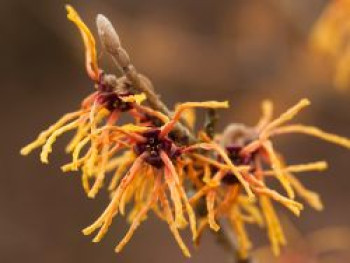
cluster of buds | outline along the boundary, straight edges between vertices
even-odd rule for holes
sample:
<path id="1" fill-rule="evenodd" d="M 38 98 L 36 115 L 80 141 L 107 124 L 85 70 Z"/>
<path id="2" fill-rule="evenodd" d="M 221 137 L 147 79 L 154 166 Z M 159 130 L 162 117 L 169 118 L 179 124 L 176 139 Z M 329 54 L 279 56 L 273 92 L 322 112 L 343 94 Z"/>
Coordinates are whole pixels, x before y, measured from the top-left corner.
<path id="1" fill-rule="evenodd" d="M 104 73 L 98 66 L 94 37 L 72 6 L 67 6 L 68 18 L 75 23 L 80 31 L 85 45 L 86 63 L 86 70 L 95 87 L 95 91 L 84 99 L 79 110 L 65 115 L 54 124 L 40 134 L 36 140 L 23 148 L 21 154 L 26 155 L 36 148 L 43 147 L 40 155 L 42 163 L 48 163 L 48 157 L 57 138 L 67 131 L 76 130 L 76 134 L 65 150 L 72 155 L 72 161 L 62 166 L 62 171 L 81 171 L 82 185 L 89 198 L 94 198 L 108 181 L 107 189 L 110 195 L 110 202 L 98 218 L 82 231 L 86 236 L 98 231 L 93 242 L 99 242 L 107 232 L 113 220 L 118 214 L 126 216 L 131 225 L 128 231 L 116 247 L 117 252 L 121 251 L 150 211 L 154 212 L 160 219 L 168 224 L 171 232 L 185 256 L 189 257 L 190 253 L 180 234 L 180 230 L 190 226 L 194 243 L 198 243 L 201 235 L 205 229 L 210 228 L 215 232 L 220 230 L 222 222 L 229 222 L 230 230 L 237 237 L 239 254 L 243 258 L 247 258 L 251 243 L 245 227 L 248 223 L 266 228 L 275 254 L 279 253 L 280 245 L 284 245 L 286 241 L 276 213 L 273 207 L 272 201 L 279 202 L 299 217 L 303 205 L 295 198 L 300 197 L 317 210 L 322 210 L 322 204 L 317 193 L 307 190 L 293 174 L 298 172 L 324 170 L 327 166 L 325 161 L 294 165 L 288 165 L 281 154 L 275 150 L 272 140 L 275 136 L 290 133 L 304 133 L 345 147 L 350 148 L 350 140 L 336 135 L 330 134 L 311 126 L 287 124 L 301 110 L 311 103 L 305 98 L 277 118 L 273 120 L 273 107 L 270 101 L 263 102 L 263 116 L 255 127 L 248 127 L 242 124 L 231 124 L 220 134 L 214 132 L 215 113 L 217 109 L 228 108 L 228 103 L 215 101 L 197 102 L 188 102 L 177 105 L 171 113 L 155 94 L 150 82 L 146 77 L 138 73 L 130 61 L 128 54 L 121 46 L 119 38 L 109 21 L 102 15 L 97 15 L 97 24 L 100 37 L 105 48 L 112 55 L 123 74 L 119 77 Z M 207 109 L 209 120 L 195 131 L 195 108 Z M 271 178 L 277 178 L 287 194 L 280 193 L 272 188 L 268 183 Z M 122 122 L 120 116 L 125 114 L 130 115 L 132 121 L 128 123 Z"/>

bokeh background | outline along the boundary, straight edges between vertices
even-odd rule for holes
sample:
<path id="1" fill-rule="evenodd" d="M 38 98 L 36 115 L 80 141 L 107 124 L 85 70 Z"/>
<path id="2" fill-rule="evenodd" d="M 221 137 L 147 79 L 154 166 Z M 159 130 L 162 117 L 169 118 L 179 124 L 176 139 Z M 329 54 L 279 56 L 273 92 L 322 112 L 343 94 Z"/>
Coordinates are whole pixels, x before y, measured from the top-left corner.
<path id="1" fill-rule="evenodd" d="M 1 99 L 0 196 L 0 262 L 48 262 L 52 263 L 91 262 L 225 262 L 227 255 L 217 244 L 215 239 L 209 232 L 204 236 L 201 247 L 193 253 L 191 261 L 183 258 L 165 224 L 161 223 L 152 217 L 141 226 L 123 253 L 116 255 L 112 249 L 127 229 L 123 219 L 117 219 L 102 243 L 92 245 L 90 237 L 84 237 L 79 231 L 94 219 L 105 206 L 108 199 L 106 194 L 99 195 L 96 200 L 88 200 L 84 194 L 77 174 L 63 174 L 58 167 L 68 160 L 62 148 L 69 138 L 59 140 L 51 157 L 51 165 L 45 166 L 38 161 L 38 151 L 26 158 L 19 156 L 19 149 L 39 132 L 63 114 L 76 108 L 81 98 L 91 91 L 92 85 L 84 72 L 82 43 L 77 30 L 65 17 L 64 1 L 58 0 L 44 1 L 0 0 Z M 221 129 L 229 122 L 255 123 L 260 113 L 260 102 L 267 97 L 275 102 L 277 112 L 281 112 L 304 96 L 310 98 L 313 104 L 299 116 L 299 120 L 322 127 L 326 130 L 350 137 L 350 90 L 341 93 L 331 86 L 332 69 L 326 59 L 312 53 L 307 45 L 310 29 L 327 2 L 319 0 L 239 0 L 231 1 L 199 0 L 185 1 L 157 0 L 103 0 L 97 1 L 67 1 L 74 6 L 95 33 L 94 21 L 96 14 L 103 13 L 113 21 L 137 68 L 151 78 L 164 101 L 171 106 L 177 101 L 216 99 L 229 99 L 232 105 L 230 110 L 221 112 Z M 327 172 L 301 175 L 306 185 L 322 194 L 326 209 L 321 213 L 306 209 L 298 220 L 283 209 L 279 210 L 285 215 L 291 246 L 279 262 L 350 262 L 349 251 L 327 253 L 321 259 L 313 257 L 314 241 L 322 240 L 326 245 L 347 247 L 349 243 L 350 212 L 349 151 L 311 138 L 296 136 L 279 138 L 278 145 L 292 163 L 327 159 L 331 167 Z M 251 229 L 259 251 L 268 244 L 265 234 Z M 101 51 L 100 64 L 110 71 L 114 70 L 109 58 Z M 275 262 L 266 254 L 260 262 Z"/>

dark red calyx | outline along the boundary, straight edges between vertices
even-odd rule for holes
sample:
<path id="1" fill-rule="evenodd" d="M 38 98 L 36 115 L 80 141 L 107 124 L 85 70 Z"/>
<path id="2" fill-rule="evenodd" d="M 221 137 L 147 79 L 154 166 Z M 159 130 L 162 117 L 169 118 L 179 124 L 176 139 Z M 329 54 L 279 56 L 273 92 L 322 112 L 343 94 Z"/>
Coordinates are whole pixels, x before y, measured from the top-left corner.
<path id="1" fill-rule="evenodd" d="M 241 150 L 244 148 L 240 146 L 231 145 L 231 146 L 226 147 L 226 151 L 229 157 L 233 164 L 238 165 L 249 165 L 252 161 L 253 156 L 252 154 L 244 155 L 241 154 Z"/>
<path id="2" fill-rule="evenodd" d="M 132 103 L 122 101 L 122 97 L 133 95 L 129 92 L 125 91 L 117 91 L 113 85 L 112 85 L 107 81 L 105 79 L 106 73 L 101 73 L 99 79 L 96 84 L 97 86 L 97 91 L 98 93 L 97 98 L 98 102 L 100 105 L 104 105 L 107 110 L 111 111 L 118 110 L 122 112 L 128 111 L 133 108 L 133 107 Z"/>
<path id="3" fill-rule="evenodd" d="M 163 151 L 168 155 L 170 159 L 174 159 L 178 157 L 181 153 L 181 151 L 172 141 L 167 138 L 159 138 L 160 133 L 160 129 L 155 129 L 153 130 L 147 131 L 142 134 L 146 140 L 145 142 L 137 143 L 134 150 L 137 155 L 140 155 L 146 152 L 148 153 L 145 159 L 146 162 L 153 166 L 157 168 L 163 168 L 164 164 L 160 156 L 160 152 Z"/>
<path id="4" fill-rule="evenodd" d="M 255 170 L 254 169 L 254 160 L 257 153 L 257 151 L 246 155 L 241 154 L 241 150 L 244 148 L 241 146 L 235 145 L 231 145 L 226 147 L 226 151 L 228 156 L 234 165 L 250 165 L 252 166 L 251 171 Z M 226 184 L 231 185 L 235 184 L 239 182 L 237 178 L 233 173 L 229 172 L 222 178 L 222 182 Z"/>
<path id="5" fill-rule="evenodd" d="M 128 102 L 124 102 L 121 98 L 121 95 L 117 94 L 118 93 L 111 91 L 113 92 L 99 92 L 98 97 L 98 103 L 105 106 L 106 109 L 110 111 L 118 110 L 122 112 L 128 111 L 133 108 L 133 107 L 132 103 Z"/>

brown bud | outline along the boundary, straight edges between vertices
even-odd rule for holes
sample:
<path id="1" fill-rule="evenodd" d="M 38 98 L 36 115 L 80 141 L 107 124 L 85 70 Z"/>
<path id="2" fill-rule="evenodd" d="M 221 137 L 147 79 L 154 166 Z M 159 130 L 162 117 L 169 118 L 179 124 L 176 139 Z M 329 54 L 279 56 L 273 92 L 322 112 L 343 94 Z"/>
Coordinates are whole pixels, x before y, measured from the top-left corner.
<path id="1" fill-rule="evenodd" d="M 116 87 L 118 83 L 118 81 L 115 75 L 110 74 L 106 74 L 104 77 L 104 82 L 108 85 L 114 87 Z"/>
<path id="2" fill-rule="evenodd" d="M 130 59 L 128 54 L 125 49 L 121 48 L 118 48 L 118 56 L 114 56 L 120 66 L 123 68 L 127 67 L 130 63 Z"/>
<path id="3" fill-rule="evenodd" d="M 104 15 L 100 14 L 98 14 L 96 18 L 96 23 L 98 31 L 99 36 L 102 43 L 107 52 L 114 56 L 118 57 L 118 50 L 121 46 L 119 37 L 115 29 L 111 23 Z"/>

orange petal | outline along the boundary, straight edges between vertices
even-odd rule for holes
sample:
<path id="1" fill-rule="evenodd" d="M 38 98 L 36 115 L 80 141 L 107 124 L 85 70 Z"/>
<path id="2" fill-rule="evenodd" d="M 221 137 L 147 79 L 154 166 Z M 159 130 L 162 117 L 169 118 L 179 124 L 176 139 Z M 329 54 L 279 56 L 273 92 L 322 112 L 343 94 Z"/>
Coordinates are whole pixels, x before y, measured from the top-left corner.
<path id="1" fill-rule="evenodd" d="M 68 5 L 66 5 L 67 14 L 67 18 L 76 24 L 76 25 L 80 31 L 85 47 L 86 68 L 88 73 L 89 77 L 95 81 L 97 81 L 99 77 L 99 69 L 97 63 L 96 47 L 95 40 L 90 30 L 89 29 L 81 19 L 77 12 L 76 11 L 72 6 Z"/>

